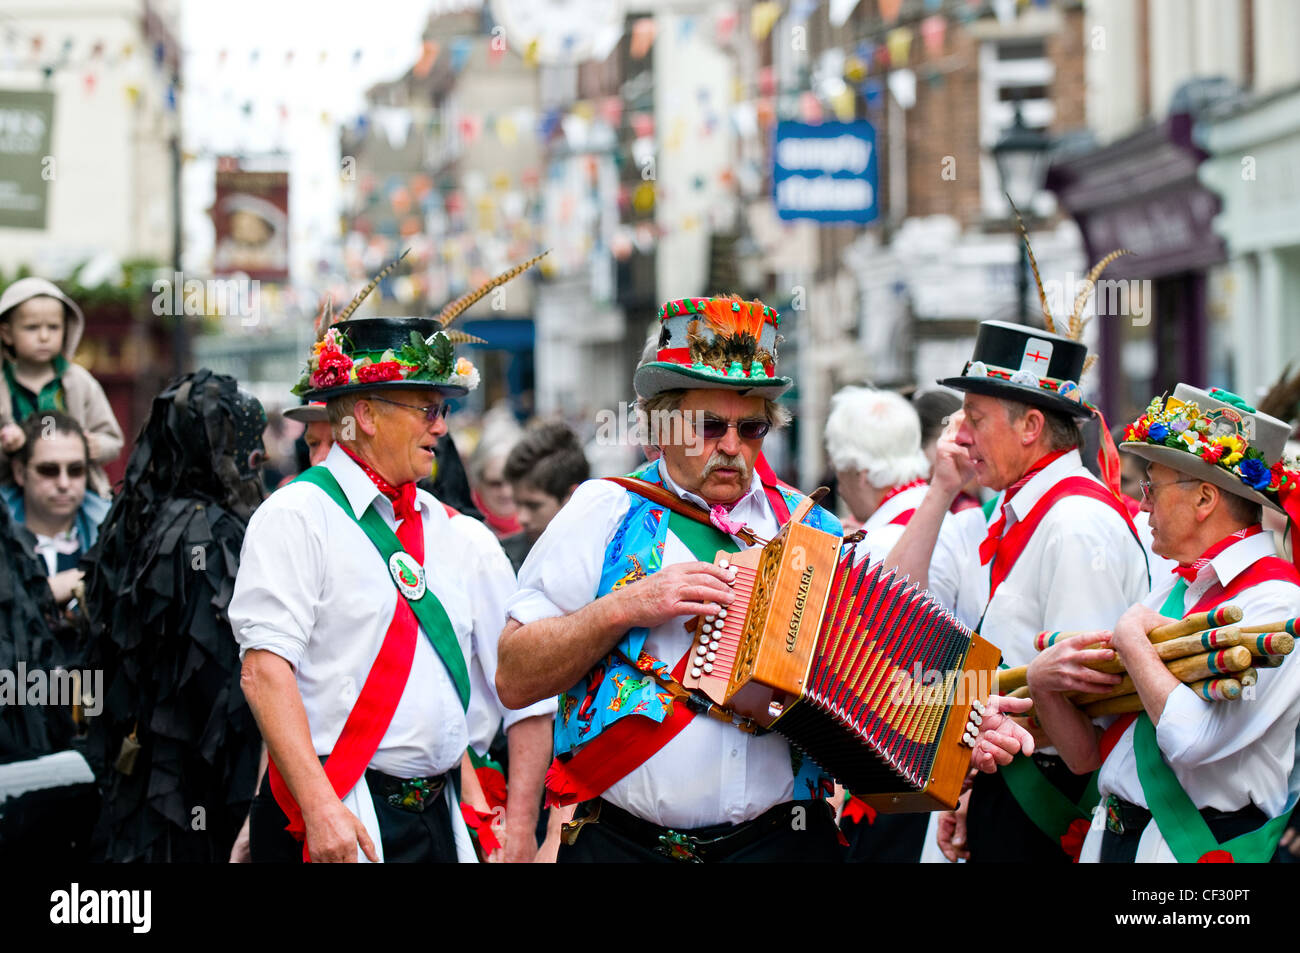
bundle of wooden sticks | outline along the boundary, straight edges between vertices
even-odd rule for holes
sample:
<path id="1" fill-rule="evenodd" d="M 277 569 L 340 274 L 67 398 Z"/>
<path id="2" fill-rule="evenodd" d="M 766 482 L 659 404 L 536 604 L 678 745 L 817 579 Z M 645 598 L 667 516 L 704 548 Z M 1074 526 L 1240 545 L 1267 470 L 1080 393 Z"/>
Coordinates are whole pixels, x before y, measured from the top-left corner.
<path id="1" fill-rule="evenodd" d="M 1260 625 L 1240 625 L 1244 614 L 1239 607 L 1225 606 L 1211 612 L 1196 614 L 1153 630 L 1148 636 L 1170 672 L 1208 701 L 1234 701 L 1241 697 L 1243 688 L 1256 682 L 1258 668 L 1277 667 L 1293 651 L 1299 619 Z M 1073 692 L 1068 697 L 1090 717 L 1140 711 L 1142 704 L 1131 677 L 1127 673 L 1119 658 L 1090 665 L 1094 670 L 1125 675 L 1120 683 L 1103 693 Z M 998 672 L 998 692 L 1019 697 L 1029 696 L 1026 678 L 1027 665 Z M 1076 632 L 1040 632 L 1034 643 L 1039 652 Z"/>

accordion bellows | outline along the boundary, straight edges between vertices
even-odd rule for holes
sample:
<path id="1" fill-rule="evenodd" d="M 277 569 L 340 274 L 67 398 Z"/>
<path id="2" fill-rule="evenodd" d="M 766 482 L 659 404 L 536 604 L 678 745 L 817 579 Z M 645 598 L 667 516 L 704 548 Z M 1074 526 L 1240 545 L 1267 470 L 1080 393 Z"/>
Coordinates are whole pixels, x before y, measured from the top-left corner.
<path id="1" fill-rule="evenodd" d="M 699 639 L 682 683 L 725 708 L 781 734 L 872 807 L 887 812 L 953 809 L 969 766 L 970 742 L 992 688 L 1001 652 L 968 629 L 923 590 L 875 564 L 854 561 L 854 547 L 837 537 L 797 522 L 811 503 L 807 501 L 770 543 L 736 554 L 719 553 L 715 561 L 736 567 L 735 602 L 717 618 L 701 618 L 691 627 Z"/>

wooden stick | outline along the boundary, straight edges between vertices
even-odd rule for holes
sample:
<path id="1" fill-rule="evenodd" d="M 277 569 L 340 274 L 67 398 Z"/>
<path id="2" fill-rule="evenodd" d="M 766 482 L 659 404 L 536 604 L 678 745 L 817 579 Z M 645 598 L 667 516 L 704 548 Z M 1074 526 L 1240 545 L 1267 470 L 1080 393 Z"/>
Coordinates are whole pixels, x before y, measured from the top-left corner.
<path id="1" fill-rule="evenodd" d="M 1280 622 L 1240 628 L 1243 634 L 1282 632 L 1293 636 L 1300 635 L 1300 619 L 1294 618 Z"/>
<path id="2" fill-rule="evenodd" d="M 1142 702 L 1137 694 L 1128 694 L 1121 696 L 1091 703 L 1083 708 L 1084 713 L 1088 716 L 1093 718 L 1105 715 L 1129 713 L 1143 710 Z"/>
<path id="3" fill-rule="evenodd" d="M 1189 684 L 1188 687 L 1196 691 L 1199 696 L 1214 701 L 1232 701 L 1240 698 L 1242 686 L 1236 678 L 1213 678 Z M 1143 707 L 1139 695 L 1133 693 L 1093 702 L 1083 708 L 1084 713 L 1090 717 L 1142 711 Z"/>
<path id="4" fill-rule="evenodd" d="M 1027 686 L 1026 675 L 1028 666 L 1020 666 L 1013 668 L 1001 669 L 996 672 L 996 694 L 1012 694 L 1020 688 Z"/>
<path id="5" fill-rule="evenodd" d="M 1169 671 L 1184 683 L 1195 683 L 1205 679 L 1236 673 L 1248 669 L 1252 663 L 1252 657 L 1247 647 L 1238 645 L 1225 649 L 1171 660 L 1166 664 Z M 1079 705 L 1086 705 L 1099 701 L 1133 693 L 1137 690 L 1130 675 L 1125 675 L 1120 684 L 1105 692 L 1097 693 L 1070 693 L 1066 696 Z"/>
<path id="6" fill-rule="evenodd" d="M 1199 613 L 1154 629 L 1149 634 L 1149 639 L 1154 644 L 1170 641 L 1210 629 L 1234 624 L 1241 621 L 1243 614 L 1239 607 L 1229 605 L 1204 613 Z M 1026 679 L 1027 665 L 998 671 L 998 692 L 1006 694 L 1027 683 Z M 1068 636 L 1082 634 L 1078 632 L 1052 632 L 1039 634 L 1035 639 L 1035 644 L 1043 643 L 1044 647 L 1055 643 Z"/>
<path id="7" fill-rule="evenodd" d="M 1159 643 L 1155 645 L 1158 656 L 1165 661 L 1183 658 L 1213 650 L 1231 647 L 1240 644 L 1242 638 L 1236 626 L 1206 630 L 1202 632 Z M 1118 657 L 1110 661 L 1098 663 L 1088 666 L 1094 670 L 1114 674 L 1123 674 L 1126 670 L 1122 661 Z"/>
<path id="8" fill-rule="evenodd" d="M 1257 656 L 1253 658 L 1253 663 L 1256 668 L 1276 668 L 1281 666 L 1286 660 L 1286 656 Z"/>
<path id="9" fill-rule="evenodd" d="M 1244 688 L 1256 684 L 1258 677 L 1258 673 L 1255 667 L 1251 667 L 1237 673 L 1236 678 Z"/>
<path id="10" fill-rule="evenodd" d="M 1235 678 L 1212 678 L 1199 682 L 1188 684 L 1201 697 L 1211 701 L 1230 701 L 1239 699 L 1241 695 L 1241 682 Z"/>
<path id="11" fill-rule="evenodd" d="M 1253 655 L 1262 656 L 1284 656 L 1289 654 L 1293 651 L 1295 642 L 1294 636 L 1284 632 L 1271 631 L 1266 633 L 1245 635 L 1242 639 L 1242 644 L 1248 647 Z"/>
<path id="12" fill-rule="evenodd" d="M 1158 627 L 1149 634 L 1151 643 L 1159 643 L 1182 637 L 1206 629 L 1230 625 L 1240 622 L 1244 615 L 1239 607 L 1229 605 L 1204 613 L 1200 613 L 1189 616 L 1180 621 Z"/>

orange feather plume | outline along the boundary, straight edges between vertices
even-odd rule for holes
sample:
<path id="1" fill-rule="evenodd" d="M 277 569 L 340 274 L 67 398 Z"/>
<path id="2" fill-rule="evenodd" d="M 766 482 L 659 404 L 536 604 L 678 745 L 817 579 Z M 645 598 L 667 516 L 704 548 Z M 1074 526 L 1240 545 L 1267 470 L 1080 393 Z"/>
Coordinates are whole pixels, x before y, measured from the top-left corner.
<path id="1" fill-rule="evenodd" d="M 729 296 L 710 299 L 705 304 L 703 309 L 705 318 L 717 335 L 728 337 L 749 336 L 757 340 L 760 336 L 765 320 L 764 307 L 760 301 L 748 302 L 733 294 Z M 738 310 L 734 308 L 735 303 L 740 305 Z"/>

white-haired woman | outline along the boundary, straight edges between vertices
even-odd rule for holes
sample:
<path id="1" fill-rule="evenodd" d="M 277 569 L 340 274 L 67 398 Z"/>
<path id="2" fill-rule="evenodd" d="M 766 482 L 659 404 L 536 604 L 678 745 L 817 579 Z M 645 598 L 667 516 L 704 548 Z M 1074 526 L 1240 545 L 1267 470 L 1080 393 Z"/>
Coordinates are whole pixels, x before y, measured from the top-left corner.
<path id="1" fill-rule="evenodd" d="M 917 413 L 908 401 L 894 392 L 853 386 L 843 388 L 833 396 L 825 432 L 826 450 L 837 476 L 838 493 L 866 535 L 858 550 L 873 561 L 884 558 L 901 535 L 905 525 L 925 495 L 929 464 L 921 449 L 921 427 Z"/>

